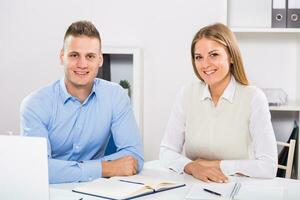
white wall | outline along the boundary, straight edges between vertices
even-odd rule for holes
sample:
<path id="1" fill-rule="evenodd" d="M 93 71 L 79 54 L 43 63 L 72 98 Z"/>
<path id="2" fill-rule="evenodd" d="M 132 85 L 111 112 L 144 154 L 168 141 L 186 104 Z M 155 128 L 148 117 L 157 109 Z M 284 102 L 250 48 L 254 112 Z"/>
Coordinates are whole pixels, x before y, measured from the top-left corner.
<path id="1" fill-rule="evenodd" d="M 30 92 L 45 85 L 53 80 L 60 78 L 63 74 L 58 58 L 59 51 L 62 45 L 62 40 L 65 31 L 72 21 L 84 19 L 91 20 L 98 28 L 102 36 L 104 46 L 121 46 L 138 47 L 143 50 L 144 70 L 144 92 L 143 96 L 144 102 L 144 137 L 145 155 L 147 160 L 158 158 L 159 145 L 176 93 L 182 85 L 194 78 L 189 53 L 191 40 L 196 31 L 204 25 L 218 21 L 226 23 L 226 0 L 153 0 L 149 1 L 145 0 L 87 0 L 83 1 L 75 0 L 53 0 L 49 1 L 33 0 L 13 0 L 1 0 L 0 5 L 0 22 L 1 26 L 0 37 L 0 67 L 1 71 L 0 81 L 1 98 L 0 102 L 1 118 L 0 132 L 7 131 L 19 132 L 19 104 L 24 96 Z"/>

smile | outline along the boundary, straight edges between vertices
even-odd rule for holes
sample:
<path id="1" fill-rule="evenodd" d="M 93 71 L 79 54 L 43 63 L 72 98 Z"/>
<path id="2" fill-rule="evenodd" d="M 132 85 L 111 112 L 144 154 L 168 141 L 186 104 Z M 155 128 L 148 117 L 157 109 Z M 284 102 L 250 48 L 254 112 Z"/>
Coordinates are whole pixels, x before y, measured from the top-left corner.
<path id="1" fill-rule="evenodd" d="M 74 71 L 75 74 L 80 75 L 85 75 L 89 73 L 90 72 L 78 71 Z"/>
<path id="2" fill-rule="evenodd" d="M 208 71 L 203 71 L 204 74 L 209 75 L 213 74 L 218 70 L 206 70 Z"/>

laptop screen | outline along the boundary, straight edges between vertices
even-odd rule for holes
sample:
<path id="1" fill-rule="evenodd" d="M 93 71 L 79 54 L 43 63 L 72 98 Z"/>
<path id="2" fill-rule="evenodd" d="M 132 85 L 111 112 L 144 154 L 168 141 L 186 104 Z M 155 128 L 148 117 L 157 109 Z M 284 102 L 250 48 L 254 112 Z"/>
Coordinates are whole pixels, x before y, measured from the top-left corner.
<path id="1" fill-rule="evenodd" d="M 21 200 L 19 199 L 42 200 L 48 200 L 49 198 L 48 164 L 47 153 L 47 143 L 45 138 L 38 137 L 16 136 L 0 135 L 0 186 L 1 190 L 0 195 L 0 199 Z"/>

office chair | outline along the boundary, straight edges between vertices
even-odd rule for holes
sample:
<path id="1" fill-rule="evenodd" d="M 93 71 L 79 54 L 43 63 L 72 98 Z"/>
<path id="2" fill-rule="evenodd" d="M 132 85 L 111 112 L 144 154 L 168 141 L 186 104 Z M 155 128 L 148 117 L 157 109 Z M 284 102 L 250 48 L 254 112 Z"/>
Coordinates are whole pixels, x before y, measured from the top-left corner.
<path id="1" fill-rule="evenodd" d="M 112 134 L 109 135 L 111 135 L 108 142 L 104 155 L 106 155 L 104 156 L 109 155 L 115 153 L 117 150 L 117 148 L 115 144 L 114 139 Z"/>
<path id="2" fill-rule="evenodd" d="M 293 163 L 294 155 L 296 140 L 292 139 L 291 139 L 289 143 L 283 142 L 281 142 L 277 141 L 277 145 L 282 146 L 284 147 L 282 148 L 288 148 L 288 152 L 286 162 L 286 164 L 278 164 L 278 169 L 282 169 L 285 170 L 285 178 L 291 178 L 292 169 Z"/>

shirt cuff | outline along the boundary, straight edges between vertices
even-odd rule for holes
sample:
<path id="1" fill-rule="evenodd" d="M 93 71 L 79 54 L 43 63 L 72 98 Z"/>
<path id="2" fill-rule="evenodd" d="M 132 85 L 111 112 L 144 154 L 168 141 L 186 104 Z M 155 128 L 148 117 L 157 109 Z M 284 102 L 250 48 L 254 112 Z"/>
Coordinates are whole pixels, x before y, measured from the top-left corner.
<path id="1" fill-rule="evenodd" d="M 102 165 L 101 161 L 97 162 L 96 162 L 92 160 L 90 161 L 83 161 L 79 163 L 80 167 L 82 170 L 81 179 L 80 177 L 80 182 L 91 181 L 95 179 L 100 178 L 102 175 Z"/>
<path id="2" fill-rule="evenodd" d="M 221 172 L 222 170 L 223 174 L 228 175 L 235 175 L 233 174 L 237 173 L 237 171 L 236 162 L 231 160 L 222 160 L 220 164 Z"/>
<path id="3" fill-rule="evenodd" d="M 169 169 L 174 171 L 180 174 L 184 173 L 184 168 L 188 163 L 192 162 L 191 160 L 185 157 L 182 157 L 177 160 L 175 161 L 177 162 L 172 163 L 169 165 Z"/>

